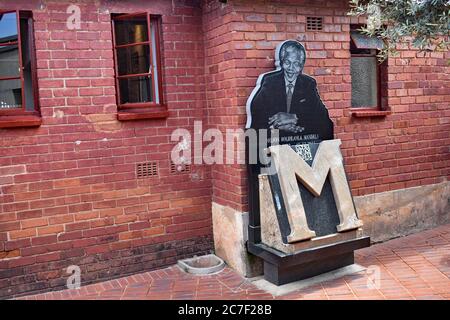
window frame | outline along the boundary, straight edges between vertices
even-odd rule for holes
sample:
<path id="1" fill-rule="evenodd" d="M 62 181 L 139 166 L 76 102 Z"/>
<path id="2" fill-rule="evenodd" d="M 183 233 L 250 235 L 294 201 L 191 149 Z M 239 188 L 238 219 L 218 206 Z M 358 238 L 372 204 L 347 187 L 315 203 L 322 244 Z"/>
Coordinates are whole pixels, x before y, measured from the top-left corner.
<path id="1" fill-rule="evenodd" d="M 15 116 L 40 116 L 39 109 L 37 74 L 36 52 L 34 40 L 34 35 L 33 16 L 31 11 L 21 10 L 0 10 L 0 14 L 15 13 L 17 20 L 17 40 L 5 43 L 1 43 L 0 47 L 11 45 L 18 45 L 19 65 L 20 71 L 19 76 L 13 77 L 0 77 L 0 81 L 20 79 L 21 85 L 21 96 L 22 104 L 21 108 L 0 109 L 0 116 L 2 121 L 4 116 L 10 117 Z M 24 90 L 25 90 L 25 82 L 23 61 L 22 38 L 22 31 L 20 23 L 23 18 L 27 19 L 29 51 L 31 68 L 32 91 L 33 93 L 34 110 L 27 110 L 26 97 Z M 1 123 L 0 127 L 2 127 Z"/>
<path id="2" fill-rule="evenodd" d="M 151 118 L 158 118 L 167 117 L 168 114 L 163 92 L 163 87 L 161 43 L 161 17 L 158 15 L 153 15 L 147 12 L 140 12 L 136 13 L 111 14 L 111 20 L 113 47 L 116 95 L 116 101 L 118 109 L 118 120 L 129 120 Z M 118 49 L 130 47 L 140 45 L 149 45 L 149 62 L 151 72 L 146 73 L 119 75 L 117 53 Z M 142 76 L 151 76 L 151 82 L 152 94 L 155 98 L 157 89 L 159 102 L 153 101 L 147 102 L 125 103 L 121 103 L 120 88 L 119 80 L 124 79 Z M 116 42 L 115 21 L 121 21 L 138 17 L 146 17 L 147 25 L 148 40 L 144 41 L 117 45 Z M 155 29 L 154 34 L 155 49 L 156 57 L 153 56 L 152 35 L 152 24 Z M 157 83 L 156 83 L 153 71 L 156 69 L 157 75 Z M 156 62 L 156 68 L 154 65 L 154 58 Z"/>
<path id="3" fill-rule="evenodd" d="M 387 70 L 387 60 L 380 64 L 377 60 L 376 63 L 376 75 L 377 91 L 376 93 L 377 101 L 376 105 L 372 106 L 364 106 L 358 107 L 351 105 L 351 110 L 353 115 L 357 117 L 374 116 L 383 116 L 387 115 L 391 113 L 387 106 L 387 103 L 383 103 L 384 96 L 383 95 L 383 80 L 386 80 Z M 373 57 L 377 59 L 377 53 L 380 49 L 372 49 L 377 51 L 375 54 L 355 53 L 352 52 L 353 41 L 350 34 L 350 45 L 349 49 L 350 53 L 350 60 L 354 57 Z M 361 32 L 359 30 L 363 25 L 358 24 L 353 26 L 353 23 L 350 27 L 350 32 L 355 31 Z M 353 80 L 351 77 L 351 84 Z M 351 66 L 351 60 L 350 63 Z"/>

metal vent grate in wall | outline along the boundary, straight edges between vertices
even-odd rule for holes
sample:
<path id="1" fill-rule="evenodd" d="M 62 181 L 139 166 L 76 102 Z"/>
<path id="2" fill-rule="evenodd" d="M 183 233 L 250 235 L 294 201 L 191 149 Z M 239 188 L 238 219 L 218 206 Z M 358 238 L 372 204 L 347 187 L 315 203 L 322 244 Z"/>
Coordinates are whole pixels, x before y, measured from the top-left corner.
<path id="1" fill-rule="evenodd" d="M 136 166 L 136 170 L 137 178 L 144 178 L 148 177 L 157 176 L 158 174 L 158 170 L 157 163 L 155 162 L 150 162 L 146 163 L 138 163 Z"/>
<path id="2" fill-rule="evenodd" d="M 170 172 L 171 174 L 182 173 L 187 173 L 191 172 L 191 165 L 187 164 L 178 165 L 174 163 L 171 160 L 170 167 Z"/>
<path id="3" fill-rule="evenodd" d="M 323 18 L 321 17 L 307 17 L 307 31 L 318 31 L 322 30 L 323 26 Z"/>

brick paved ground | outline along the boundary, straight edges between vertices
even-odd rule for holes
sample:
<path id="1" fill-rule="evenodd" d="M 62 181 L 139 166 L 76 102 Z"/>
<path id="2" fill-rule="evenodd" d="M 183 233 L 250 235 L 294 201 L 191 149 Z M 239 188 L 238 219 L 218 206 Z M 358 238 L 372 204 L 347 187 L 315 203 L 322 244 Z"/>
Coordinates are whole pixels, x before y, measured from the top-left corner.
<path id="1" fill-rule="evenodd" d="M 367 286 L 368 273 L 365 271 L 335 280 L 329 281 L 282 296 L 277 299 L 450 299 L 450 224 L 438 228 L 373 246 L 356 252 L 356 262 L 366 267 L 373 265 L 379 266 L 381 277 L 379 289 L 372 289 Z M 22 299 L 274 299 L 272 295 L 258 289 L 251 283 L 238 275 L 228 268 L 215 275 L 207 276 L 192 276 L 181 271 L 175 266 L 163 269 L 144 273 L 83 287 L 77 290 L 66 290 L 25 297 Z"/>

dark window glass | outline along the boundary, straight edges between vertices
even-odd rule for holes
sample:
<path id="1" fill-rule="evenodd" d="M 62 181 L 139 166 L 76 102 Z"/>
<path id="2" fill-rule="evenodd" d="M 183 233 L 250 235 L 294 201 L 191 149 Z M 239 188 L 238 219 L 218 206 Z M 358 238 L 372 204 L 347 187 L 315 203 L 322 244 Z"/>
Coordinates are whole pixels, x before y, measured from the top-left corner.
<path id="1" fill-rule="evenodd" d="M 150 52 L 149 45 L 135 45 L 133 46 L 125 47 L 117 49 L 118 74 L 121 75 L 138 74 L 147 73 L 151 72 L 150 67 Z"/>
<path id="2" fill-rule="evenodd" d="M 0 81 L 0 110 L 22 108 L 22 102 L 21 83 L 20 79 L 15 79 L 13 80 L 4 80 Z"/>
<path id="3" fill-rule="evenodd" d="M 0 46 L 0 77 L 20 77 L 19 56 L 19 52 L 18 45 L 7 45 L 5 46 Z"/>
<path id="4" fill-rule="evenodd" d="M 24 92 L 26 104 L 26 111 L 33 111 L 35 108 L 33 78 L 32 70 L 33 66 L 32 55 L 32 41 L 30 40 L 32 36 L 31 23 L 32 23 L 31 18 L 21 18 L 20 23 L 21 40 L 22 56 L 23 77 L 24 81 Z"/>
<path id="5" fill-rule="evenodd" d="M 148 41 L 148 33 L 147 20 L 145 16 L 141 17 L 129 18 L 131 20 L 116 20 L 114 24 L 115 28 L 116 45 L 121 45 L 140 42 L 144 42 Z"/>
<path id="6" fill-rule="evenodd" d="M 139 77 L 125 78 L 119 80 L 120 94 L 121 100 L 121 104 L 131 103 L 152 102 L 152 90 L 151 77 L 147 76 L 143 77 Z"/>

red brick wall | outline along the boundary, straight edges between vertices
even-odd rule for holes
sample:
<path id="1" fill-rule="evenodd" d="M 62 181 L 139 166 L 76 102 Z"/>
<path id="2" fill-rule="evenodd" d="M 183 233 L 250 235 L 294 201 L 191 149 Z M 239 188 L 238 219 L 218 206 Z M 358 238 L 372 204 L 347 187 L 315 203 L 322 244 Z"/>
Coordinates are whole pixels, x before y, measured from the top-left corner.
<path id="1" fill-rule="evenodd" d="M 67 275 L 64 270 L 70 265 L 81 265 L 83 283 L 171 264 L 183 256 L 202 253 L 211 249 L 211 191 L 210 168 L 206 166 L 192 166 L 190 173 L 170 173 L 170 151 L 175 143 L 170 141 L 170 133 L 179 126 L 190 128 L 195 120 L 202 120 L 205 102 L 204 81 L 204 54 L 200 3 L 196 1 L 124 1 L 110 2 L 78 1 L 81 12 L 81 30 L 67 30 L 66 25 L 68 1 L 0 1 L 0 8 L 33 10 L 38 70 L 39 99 L 43 124 L 38 128 L 24 128 L 0 129 L 0 297 L 32 290 L 46 290 L 63 286 Z M 117 111 L 114 81 L 114 68 L 110 14 L 143 11 L 162 15 L 164 96 L 170 113 L 167 119 L 120 122 L 116 120 Z M 159 177 L 136 179 L 136 163 L 156 161 L 159 166 Z"/>
<path id="2" fill-rule="evenodd" d="M 208 103 L 210 118 L 213 123 L 232 123 L 232 127 L 243 127 L 245 123 L 245 103 L 256 82 L 257 75 L 274 69 L 274 49 L 279 42 L 288 39 L 297 39 L 305 45 L 307 52 L 307 59 L 304 73 L 311 75 L 317 80 L 320 94 L 335 124 L 335 137 L 342 140 L 342 148 L 353 195 L 361 195 L 441 182 L 449 178 L 450 112 L 449 106 L 450 98 L 450 68 L 447 64 L 450 53 L 430 53 L 424 58 L 416 51 L 407 46 L 400 47 L 400 56 L 388 60 L 388 105 L 393 114 L 379 118 L 356 118 L 351 115 L 350 39 L 350 24 L 364 23 L 364 19 L 347 17 L 348 1 L 265 1 L 229 0 L 227 5 L 209 4 L 208 19 L 204 24 L 208 27 L 206 46 L 207 78 L 217 81 L 208 87 Z M 213 172 L 214 177 L 221 177 L 221 182 L 212 181 L 215 186 L 213 198 L 221 204 L 229 205 L 239 210 L 246 208 L 242 199 L 246 200 L 245 172 L 240 166 L 229 166 Z M 323 16 L 323 31 L 306 31 L 306 16 Z"/>
<path id="3" fill-rule="evenodd" d="M 207 1 L 204 6 L 204 17 L 203 21 L 205 38 L 205 66 L 208 127 L 219 129 L 224 135 L 227 129 L 242 129 L 245 122 L 245 101 L 242 105 L 242 94 L 248 95 L 248 91 L 241 91 L 239 81 L 239 70 L 236 65 L 237 60 L 244 57 L 240 51 L 235 50 L 234 46 L 236 33 L 232 32 L 234 24 L 233 6 L 221 4 L 217 1 Z M 247 211 L 247 191 L 246 166 L 235 164 L 233 165 L 212 165 L 212 173 L 213 201 L 234 208 L 239 211 Z M 250 80 L 254 85 L 254 78 Z"/>
<path id="4" fill-rule="evenodd" d="M 293 38 L 303 42 L 307 50 L 306 73 L 317 78 L 320 93 L 335 124 L 336 137 L 342 139 L 346 165 L 354 196 L 439 182 L 449 177 L 450 111 L 448 54 L 434 53 L 423 59 L 408 48 L 402 49 L 399 57 L 389 60 L 388 104 L 393 113 L 383 118 L 353 118 L 350 113 L 349 24 L 357 22 L 346 15 L 347 1 L 295 1 L 229 0 L 226 5 L 214 0 L 194 1 L 78 1 L 81 10 L 82 30 L 68 31 L 65 26 L 67 3 L 18 0 L 14 2 L 0 0 L 0 8 L 16 8 L 34 10 L 40 98 L 43 123 L 38 129 L 0 129 L 0 297 L 64 287 L 66 279 L 65 268 L 72 264 L 81 266 L 83 284 L 174 263 L 178 258 L 211 249 L 211 200 L 247 212 L 246 168 L 241 165 L 192 166 L 192 173 L 171 174 L 169 170 L 170 152 L 175 143 L 169 141 L 171 132 L 178 127 L 192 128 L 194 120 L 204 120 L 204 127 L 224 129 L 243 128 L 245 123 L 245 104 L 259 74 L 273 69 L 274 47 L 282 40 Z M 170 114 L 168 119 L 122 122 L 117 121 L 111 36 L 110 13 L 141 11 L 162 14 L 164 92 Z M 159 163 L 159 177 L 136 179 L 135 163 L 154 161 Z M 324 16 L 324 30 L 320 32 L 305 31 L 307 15 Z"/>

